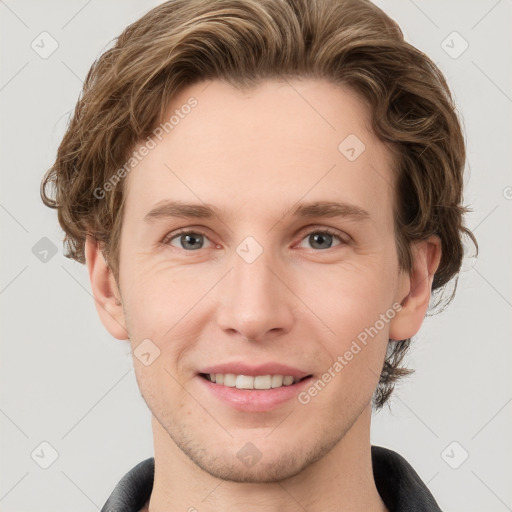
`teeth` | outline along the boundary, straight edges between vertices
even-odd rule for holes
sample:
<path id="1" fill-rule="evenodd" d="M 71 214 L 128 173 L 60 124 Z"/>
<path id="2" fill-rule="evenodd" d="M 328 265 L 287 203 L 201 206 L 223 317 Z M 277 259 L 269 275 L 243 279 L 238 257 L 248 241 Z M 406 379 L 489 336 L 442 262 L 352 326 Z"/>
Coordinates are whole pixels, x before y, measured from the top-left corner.
<path id="1" fill-rule="evenodd" d="M 265 375 L 253 377 L 253 376 L 229 374 L 207 374 L 207 379 L 215 383 L 230 387 L 235 387 L 238 389 L 256 389 L 263 390 L 291 385 L 301 380 L 292 376 L 274 375 Z"/>

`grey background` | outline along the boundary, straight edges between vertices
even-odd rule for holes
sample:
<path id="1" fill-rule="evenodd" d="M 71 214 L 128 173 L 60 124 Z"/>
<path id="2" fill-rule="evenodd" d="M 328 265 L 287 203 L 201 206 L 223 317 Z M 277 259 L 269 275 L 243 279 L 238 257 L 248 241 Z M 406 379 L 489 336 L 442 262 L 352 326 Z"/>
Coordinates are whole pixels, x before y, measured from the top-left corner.
<path id="1" fill-rule="evenodd" d="M 100 509 L 122 475 L 142 459 L 153 455 L 150 416 L 137 388 L 128 343 L 112 339 L 99 322 L 92 298 L 86 268 L 62 256 L 62 234 L 54 212 L 41 205 L 38 188 L 44 171 L 51 165 L 88 68 L 117 34 L 160 1 L 83 0 L 59 1 L 0 0 L 1 74 L 0 78 L 1 180 L 0 206 L 1 240 L 0 479 L 0 511 L 94 511 Z M 482 249 L 478 260 L 466 260 L 455 299 L 444 313 L 427 318 L 407 361 L 417 370 L 396 390 L 391 407 L 373 416 L 372 443 L 390 447 L 405 456 L 429 487 L 444 511 L 512 511 L 511 476 L 512 462 L 511 307 L 512 216 L 511 133 L 512 94 L 511 65 L 511 0 L 414 0 L 380 0 L 376 3 L 399 22 L 408 40 L 432 57 L 446 75 L 464 121 L 468 152 L 465 203 L 475 210 L 467 218 L 467 225 L 474 230 Z M 46 30 L 60 45 L 52 55 L 43 59 L 30 45 Z M 59 456 L 46 470 L 40 466 L 51 462 L 52 449 L 41 442 L 49 443 Z M 457 31 L 470 47 L 456 58 L 464 43 L 453 31 Z M 460 465 L 466 451 L 470 456 Z"/>

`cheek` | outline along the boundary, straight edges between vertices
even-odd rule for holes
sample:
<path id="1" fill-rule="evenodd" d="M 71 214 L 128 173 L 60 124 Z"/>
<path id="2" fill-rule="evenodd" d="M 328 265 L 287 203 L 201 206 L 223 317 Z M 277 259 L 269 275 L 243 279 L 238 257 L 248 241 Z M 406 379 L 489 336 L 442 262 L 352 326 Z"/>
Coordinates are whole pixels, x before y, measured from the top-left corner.
<path id="1" fill-rule="evenodd" d="M 356 265 L 333 267 L 305 276 L 298 285 L 300 294 L 315 313 L 322 315 L 326 322 L 331 322 L 335 332 L 335 327 L 342 328 L 344 332 L 350 331 L 354 335 L 353 329 L 368 327 L 378 319 L 380 314 L 385 312 L 391 305 L 393 297 L 393 290 L 396 285 L 389 277 L 393 275 L 391 270 L 380 268 L 376 265 L 362 265 Z"/>
<path id="2" fill-rule="evenodd" d="M 172 384 L 174 379 L 168 373 L 173 368 L 173 376 L 181 382 L 188 374 L 185 365 L 188 360 L 186 354 L 195 348 L 194 340 L 200 339 L 204 323 L 204 307 L 209 302 L 205 298 L 215 277 L 212 273 L 204 274 L 204 279 L 199 278 L 196 270 L 186 270 L 162 265 L 158 267 L 133 269 L 127 291 L 124 297 L 127 325 L 135 357 L 138 344 L 149 338 L 156 346 L 160 354 L 150 370 L 140 367 L 137 375 L 149 390 L 154 379 L 161 379 Z M 185 361 L 177 369 L 175 361 Z M 140 366 L 139 361 L 134 362 Z"/>
<path id="3" fill-rule="evenodd" d="M 341 359 L 344 373 L 347 377 L 354 372 L 364 371 L 370 381 L 380 374 L 387 347 L 390 322 L 395 315 L 395 311 L 392 307 L 394 282 L 388 276 L 393 276 L 391 270 L 385 271 L 379 265 L 359 267 L 343 268 L 338 272 L 330 272 L 328 277 L 304 280 L 305 296 L 313 311 L 327 330 L 322 342 L 323 347 L 329 355 L 332 363 Z M 326 283 L 319 289 L 319 283 Z M 360 379 L 361 375 L 353 377 Z"/>
<path id="4" fill-rule="evenodd" d="M 337 284 L 337 293 L 324 294 L 322 301 L 325 307 L 319 314 L 324 322 L 335 333 L 329 332 L 319 340 L 323 350 L 330 355 L 325 362 L 324 371 L 320 378 L 322 382 L 328 383 L 333 382 L 332 386 L 328 384 L 330 390 L 318 403 L 332 401 L 342 405 L 339 412 L 342 418 L 352 408 L 366 405 L 371 398 L 378 384 L 388 345 L 389 323 L 395 311 L 391 308 L 389 293 L 377 290 L 373 284 L 369 284 L 363 279 L 334 281 L 333 285 Z M 319 307 L 318 300 L 315 304 Z M 387 317 L 387 321 L 381 319 Z"/>
<path id="5" fill-rule="evenodd" d="M 132 326 L 136 329 L 149 329 L 153 332 L 162 335 L 162 329 L 169 329 L 177 319 L 185 313 L 186 306 L 201 286 L 200 280 L 195 275 L 194 286 L 186 286 L 191 283 L 180 269 L 172 268 L 168 265 L 156 266 L 149 266 L 146 262 L 134 260 L 133 262 L 128 262 L 124 270 L 127 277 L 123 299 L 131 320 Z"/>

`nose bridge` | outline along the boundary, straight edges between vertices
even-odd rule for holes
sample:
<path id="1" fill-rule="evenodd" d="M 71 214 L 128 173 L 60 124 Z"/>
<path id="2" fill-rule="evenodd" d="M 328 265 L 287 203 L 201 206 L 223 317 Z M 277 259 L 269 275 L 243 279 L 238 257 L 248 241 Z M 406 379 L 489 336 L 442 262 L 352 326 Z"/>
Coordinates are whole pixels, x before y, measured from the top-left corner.
<path id="1" fill-rule="evenodd" d="M 237 249 L 237 255 L 233 259 L 233 265 L 232 282 L 233 290 L 240 299 L 258 301 L 265 298 L 265 303 L 271 301 L 272 297 L 276 298 L 276 258 L 272 253 L 271 249 L 261 247 L 261 252 L 250 242 L 242 242 Z"/>
<path id="2" fill-rule="evenodd" d="M 232 259 L 232 270 L 224 281 L 221 291 L 223 296 L 220 301 L 222 305 L 219 311 L 218 320 L 220 327 L 225 330 L 237 331 L 242 337 L 257 340 L 264 338 L 271 331 L 288 331 L 293 323 L 293 296 L 282 282 L 282 266 L 277 255 L 268 247 L 259 242 L 253 237 L 247 237 L 236 247 Z"/>

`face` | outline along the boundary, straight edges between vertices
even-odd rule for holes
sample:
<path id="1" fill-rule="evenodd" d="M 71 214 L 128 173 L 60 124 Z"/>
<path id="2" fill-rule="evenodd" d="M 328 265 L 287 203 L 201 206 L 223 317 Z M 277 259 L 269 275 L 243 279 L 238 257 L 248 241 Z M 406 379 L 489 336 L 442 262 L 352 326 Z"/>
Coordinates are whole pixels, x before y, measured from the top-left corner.
<path id="1" fill-rule="evenodd" d="M 134 351 L 144 341 L 146 364 L 134 356 L 135 373 L 143 396 L 161 430 L 198 466 L 214 476 L 233 481 L 272 481 L 294 475 L 322 457 L 344 437 L 369 407 L 384 361 L 388 340 L 399 315 L 394 307 L 404 299 L 408 281 L 399 271 L 393 227 L 392 163 L 386 148 L 371 132 L 369 110 L 353 92 L 321 80 L 296 80 L 288 82 L 266 81 L 244 93 L 219 80 L 192 85 L 173 99 L 167 119 L 177 108 L 183 116 L 126 177 L 127 196 L 120 242 L 119 284 L 125 325 Z M 281 374 L 303 381 L 265 390 L 239 389 L 206 380 L 204 373 L 262 376 L 258 379 L 234 378 L 236 386 L 278 386 Z M 193 108 L 181 108 L 193 97 L 197 102 Z M 233 384 L 232 377 L 223 376 L 226 384 Z"/>

